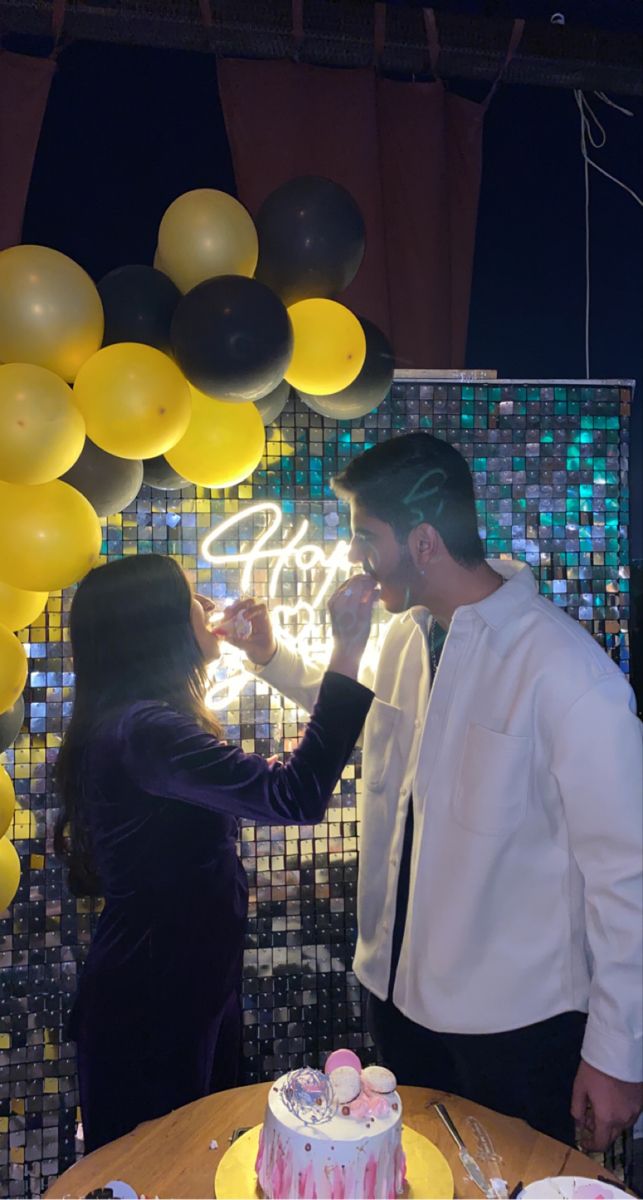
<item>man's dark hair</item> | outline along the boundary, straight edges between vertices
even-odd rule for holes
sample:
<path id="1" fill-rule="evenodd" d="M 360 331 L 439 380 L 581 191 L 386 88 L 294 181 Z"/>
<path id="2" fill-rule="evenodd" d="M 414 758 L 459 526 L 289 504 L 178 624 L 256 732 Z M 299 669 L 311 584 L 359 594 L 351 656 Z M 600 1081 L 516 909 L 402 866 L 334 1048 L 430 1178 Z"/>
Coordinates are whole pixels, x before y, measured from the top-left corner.
<path id="1" fill-rule="evenodd" d="M 391 525 L 398 540 L 404 544 L 412 529 L 426 522 L 438 531 L 451 557 L 465 566 L 475 566 L 484 561 L 484 552 L 479 533 L 472 476 L 464 457 L 450 444 L 425 432 L 415 432 L 381 442 L 353 459 L 345 469 L 332 480 L 333 490 L 342 498 L 352 497 L 373 516 Z"/>

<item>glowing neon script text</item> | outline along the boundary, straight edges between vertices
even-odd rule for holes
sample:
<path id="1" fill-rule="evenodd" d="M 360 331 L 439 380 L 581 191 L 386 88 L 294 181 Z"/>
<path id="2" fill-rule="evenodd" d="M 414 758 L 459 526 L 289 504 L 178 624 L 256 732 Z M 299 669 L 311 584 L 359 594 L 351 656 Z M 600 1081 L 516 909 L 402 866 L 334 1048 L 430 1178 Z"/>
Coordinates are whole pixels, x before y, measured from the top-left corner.
<path id="1" fill-rule="evenodd" d="M 290 539 L 279 545 L 272 540 L 282 527 L 284 518 L 281 508 L 275 502 L 265 501 L 246 508 L 221 522 L 205 538 L 201 547 L 201 556 L 214 566 L 239 570 L 239 595 L 261 595 L 253 580 L 256 567 L 269 563 L 267 587 L 264 591 L 269 602 L 277 598 L 284 570 L 297 571 L 297 597 L 293 604 L 282 603 L 270 604 L 270 612 L 280 641 L 301 653 L 324 662 L 330 655 L 332 640 L 329 623 L 322 618 L 325 602 L 334 589 L 351 571 L 348 555 L 348 543 L 337 540 L 329 554 L 318 544 L 305 542 L 310 523 L 305 517 Z M 212 708 L 223 709 L 240 694 L 247 682 L 253 678 L 246 668 L 243 652 L 222 642 L 222 656 L 206 700 Z M 244 524 L 259 516 L 266 517 L 263 531 L 237 553 L 216 552 L 233 529 L 238 533 Z M 301 579 L 301 589 L 308 593 L 306 598 L 299 597 Z"/>

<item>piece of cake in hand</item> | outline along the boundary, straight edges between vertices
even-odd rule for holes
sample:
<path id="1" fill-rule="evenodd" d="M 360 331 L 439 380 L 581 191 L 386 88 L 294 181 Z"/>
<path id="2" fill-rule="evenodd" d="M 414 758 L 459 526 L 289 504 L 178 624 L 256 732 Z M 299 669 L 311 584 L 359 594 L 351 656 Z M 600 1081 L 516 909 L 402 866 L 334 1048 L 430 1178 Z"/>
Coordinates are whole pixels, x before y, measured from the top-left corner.
<path id="1" fill-rule="evenodd" d="M 369 1068 L 360 1074 L 349 1057 L 334 1060 L 344 1064 L 334 1067 L 332 1055 L 325 1066 L 333 1068 L 329 1074 L 309 1068 L 301 1068 L 281 1077 L 270 1089 L 259 1145 L 256 1167 L 259 1184 L 267 1200 L 284 1200 L 291 1197 L 301 1200 L 394 1200 L 405 1192 L 406 1164 L 401 1142 L 401 1104 L 393 1074 L 382 1068 Z M 383 1073 L 369 1077 L 367 1071 Z"/>

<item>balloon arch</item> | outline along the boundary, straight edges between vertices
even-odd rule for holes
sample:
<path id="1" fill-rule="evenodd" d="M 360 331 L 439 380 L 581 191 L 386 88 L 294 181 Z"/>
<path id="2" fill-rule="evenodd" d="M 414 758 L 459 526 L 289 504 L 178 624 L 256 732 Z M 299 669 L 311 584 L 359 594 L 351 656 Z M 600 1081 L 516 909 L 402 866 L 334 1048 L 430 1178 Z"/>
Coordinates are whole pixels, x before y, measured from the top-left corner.
<path id="1" fill-rule="evenodd" d="M 344 189 L 326 178 L 304 177 L 286 182 L 266 199 L 255 222 L 240 202 L 219 190 L 198 189 L 177 197 L 161 218 L 154 264 L 119 266 L 96 285 L 79 265 L 53 248 L 20 244 L 0 252 L 0 705 L 0 753 L 12 745 L 23 723 L 27 657 L 17 634 L 43 611 L 50 593 L 79 581 L 98 560 L 101 546 L 100 518 L 119 512 L 133 500 L 143 482 L 158 489 L 175 489 L 193 483 L 209 488 L 228 488 L 248 478 L 260 463 L 265 448 L 265 427 L 281 413 L 293 388 L 313 411 L 338 420 L 359 419 L 384 399 L 393 378 L 393 352 L 383 332 L 335 299 L 355 277 L 365 252 L 365 229 L 358 206 Z M 8 773 L 0 766 L 0 912 L 11 903 L 19 883 L 19 857 L 7 835 L 16 802 Z"/>

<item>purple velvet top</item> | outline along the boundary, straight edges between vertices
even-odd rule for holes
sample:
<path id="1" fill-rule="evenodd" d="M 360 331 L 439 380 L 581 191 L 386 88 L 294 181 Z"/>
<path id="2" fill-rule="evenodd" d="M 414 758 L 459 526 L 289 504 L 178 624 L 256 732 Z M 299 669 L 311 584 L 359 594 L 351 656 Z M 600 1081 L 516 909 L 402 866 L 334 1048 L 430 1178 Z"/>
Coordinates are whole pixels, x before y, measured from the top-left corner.
<path id="1" fill-rule="evenodd" d="M 285 764 L 269 765 L 264 758 L 216 740 L 187 717 L 158 702 L 138 702 L 105 723 L 85 749 L 80 767 L 80 782 L 90 826 L 95 862 L 106 900 L 82 975 L 71 1025 L 72 1036 L 78 1036 L 79 1023 L 104 1054 L 140 1050 L 142 1028 L 151 1054 L 170 1037 L 203 1027 L 225 1001 L 238 975 L 247 911 L 247 881 L 235 847 L 240 817 L 268 824 L 310 824 L 322 820 L 335 785 L 356 742 L 372 700 L 372 693 L 348 677 L 330 672 L 324 678 L 316 707 L 301 742 Z"/>

